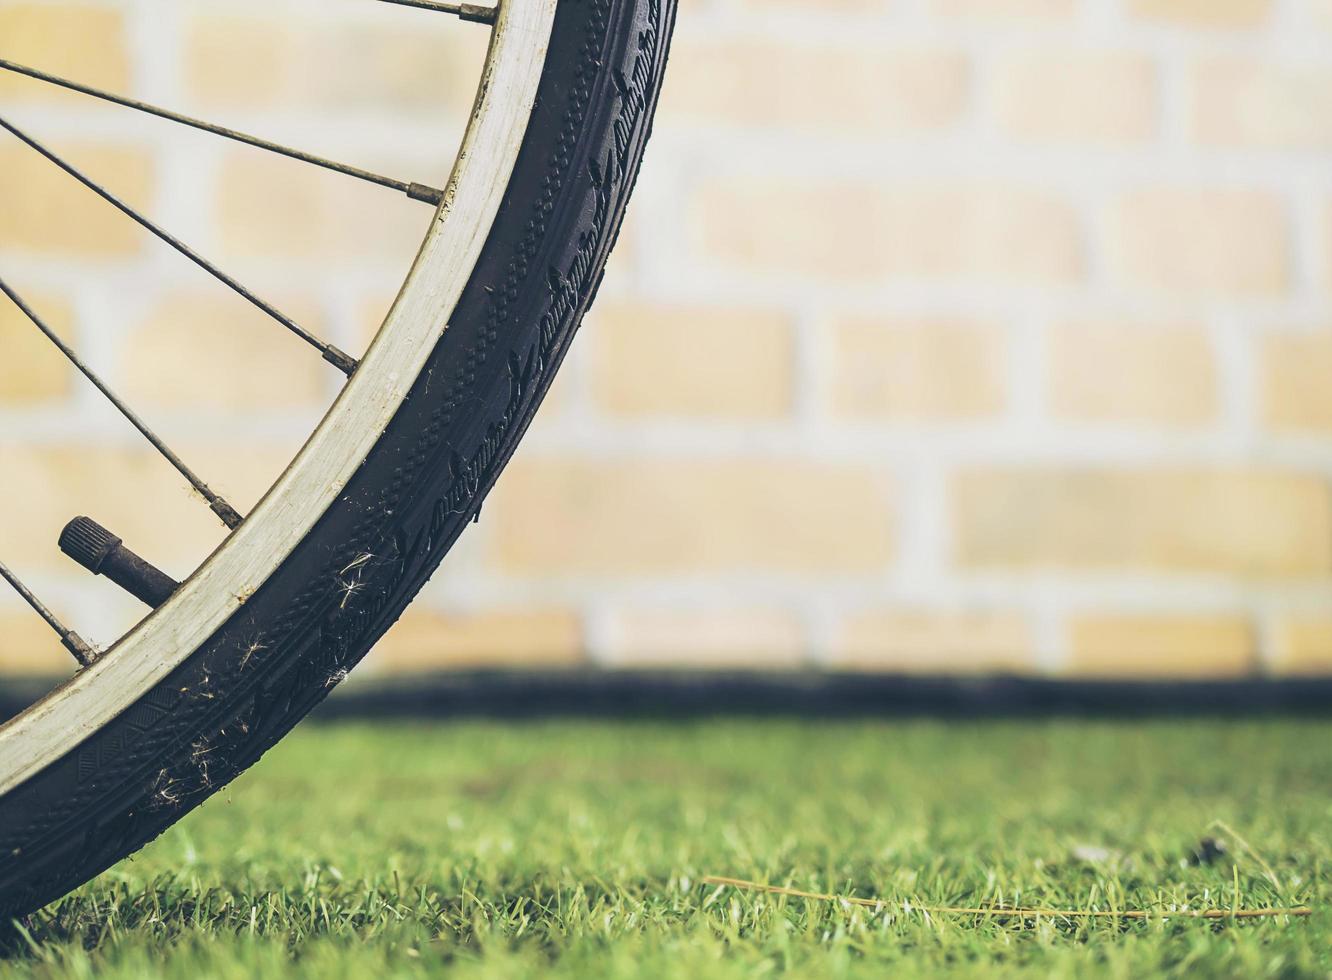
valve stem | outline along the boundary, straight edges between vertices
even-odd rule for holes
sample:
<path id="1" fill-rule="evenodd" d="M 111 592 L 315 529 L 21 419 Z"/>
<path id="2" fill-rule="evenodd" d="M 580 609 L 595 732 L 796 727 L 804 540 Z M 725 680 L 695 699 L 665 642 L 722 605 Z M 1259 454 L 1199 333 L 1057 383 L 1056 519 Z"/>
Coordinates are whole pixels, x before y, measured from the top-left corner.
<path id="1" fill-rule="evenodd" d="M 103 575 L 149 606 L 155 608 L 163 604 L 179 587 L 179 583 L 124 546 L 121 539 L 89 517 L 81 516 L 69 522 L 61 533 L 58 544 L 64 553 L 93 574 Z"/>

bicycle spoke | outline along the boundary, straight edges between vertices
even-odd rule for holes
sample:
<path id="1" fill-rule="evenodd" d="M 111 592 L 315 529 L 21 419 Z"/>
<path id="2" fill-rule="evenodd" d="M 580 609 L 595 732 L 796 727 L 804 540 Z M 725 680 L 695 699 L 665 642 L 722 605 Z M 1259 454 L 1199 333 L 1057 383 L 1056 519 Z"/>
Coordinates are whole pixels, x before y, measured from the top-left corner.
<path id="1" fill-rule="evenodd" d="M 379 0 L 382 2 L 455 15 L 465 21 L 494 25 L 499 8 L 464 2 L 456 3 L 439 0 Z"/>
<path id="2" fill-rule="evenodd" d="M 437 206 L 443 201 L 443 190 L 423 184 L 398 180 L 324 158 L 225 127 L 103 90 L 1 58 L 0 70 L 23 76 L 206 132 L 400 192 L 414 200 Z"/>
<path id="3" fill-rule="evenodd" d="M 213 512 L 233 531 L 243 522 L 241 515 L 187 466 L 147 425 L 43 320 L 4 279 L 0 277 L 0 289 L 15 305 L 113 405 L 149 442 L 204 498 Z"/>
<path id="4" fill-rule="evenodd" d="M 321 352 L 324 359 L 349 376 L 356 370 L 357 361 L 336 347 L 320 340 L 189 247 L 80 171 L 72 165 L 5 119 L 0 116 L 0 128 L 4 129 L 117 209 L 274 319 L 294 334 Z"/>
<path id="5" fill-rule="evenodd" d="M 62 643 L 81 665 L 85 667 L 90 665 L 98 655 L 95 649 L 72 630 L 65 627 L 60 621 L 21 581 L 4 563 L 0 561 L 0 577 L 10 584 L 20 596 L 59 636 Z"/>

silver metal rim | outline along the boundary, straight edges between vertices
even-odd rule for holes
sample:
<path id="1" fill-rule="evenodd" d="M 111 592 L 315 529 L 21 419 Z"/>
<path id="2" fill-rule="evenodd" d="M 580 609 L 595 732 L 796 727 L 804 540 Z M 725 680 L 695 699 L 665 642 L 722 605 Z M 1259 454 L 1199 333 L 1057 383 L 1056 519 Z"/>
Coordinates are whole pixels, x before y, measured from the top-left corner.
<path id="1" fill-rule="evenodd" d="M 359 368 L 292 463 L 241 526 L 200 567 L 171 598 L 113 646 L 98 661 L 0 728 L 0 793 L 7 792 L 52 763 L 117 716 L 202 646 L 276 571 L 334 501 L 391 421 L 441 336 L 478 259 L 510 181 L 534 105 L 553 26 L 557 0 L 503 0 L 494 27 L 477 100 L 443 200 L 418 255 L 393 306 Z"/>

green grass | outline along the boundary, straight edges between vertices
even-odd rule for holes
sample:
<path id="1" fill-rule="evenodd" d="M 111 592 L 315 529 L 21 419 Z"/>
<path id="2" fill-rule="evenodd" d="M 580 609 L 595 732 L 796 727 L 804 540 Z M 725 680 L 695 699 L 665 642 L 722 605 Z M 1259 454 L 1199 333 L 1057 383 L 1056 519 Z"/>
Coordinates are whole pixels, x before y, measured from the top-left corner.
<path id="1" fill-rule="evenodd" d="M 747 977 L 758 976 L 1109 975 L 1328 976 L 1332 968 L 1332 725 L 1313 722 L 1049 723 L 572 723 L 304 727 L 248 775 L 143 853 L 27 923 L 27 934 L 9 942 L 3 968 L 15 975 L 128 977 L 275 976 L 378 978 L 447 972 L 462 977 Z M 1012 920 L 905 912 L 902 904 L 1020 903 L 1083 909 L 1311 905 L 1314 917 L 1243 922 Z M 731 875 L 822 891 L 882 897 L 894 904 L 884 911 L 701 886 L 707 874 Z M 1237 848 L 1208 865 L 1188 857 L 1218 819 L 1245 837 L 1262 861 Z"/>

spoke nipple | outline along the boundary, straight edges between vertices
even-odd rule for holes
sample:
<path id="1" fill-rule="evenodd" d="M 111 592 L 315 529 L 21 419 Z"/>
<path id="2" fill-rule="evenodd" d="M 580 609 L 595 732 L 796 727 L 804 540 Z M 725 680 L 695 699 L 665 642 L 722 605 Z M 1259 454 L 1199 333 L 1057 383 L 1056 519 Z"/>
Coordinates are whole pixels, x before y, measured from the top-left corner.
<path id="1" fill-rule="evenodd" d="M 472 3 L 463 3 L 459 5 L 458 16 L 462 21 L 491 25 L 495 24 L 498 14 L 498 6 L 489 6 Z"/>
<path id="2" fill-rule="evenodd" d="M 407 186 L 406 194 L 412 200 L 422 202 L 437 207 L 443 202 L 444 192 L 437 188 L 418 183 L 412 183 Z"/>
<path id="3" fill-rule="evenodd" d="M 81 666 L 88 667 L 98 658 L 99 654 L 95 649 L 74 631 L 69 631 L 61 637 L 62 645 L 70 652 Z"/>
<path id="4" fill-rule="evenodd" d="M 350 377 L 356 370 L 358 363 L 354 358 L 332 345 L 326 345 L 322 357 Z"/>
<path id="5" fill-rule="evenodd" d="M 90 518 L 78 517 L 68 523 L 62 532 L 58 544 L 63 552 L 90 572 L 105 576 L 148 605 L 155 608 L 165 602 L 180 586 L 177 582 L 123 546 L 121 539 Z M 77 658 L 79 654 L 71 644 L 69 637 L 86 647 L 76 634 L 70 633 L 64 640 L 65 644 Z"/>
<path id="6" fill-rule="evenodd" d="M 210 508 L 227 526 L 231 530 L 236 530 L 243 521 L 242 516 L 228 503 L 224 499 L 217 497 L 209 503 Z"/>

